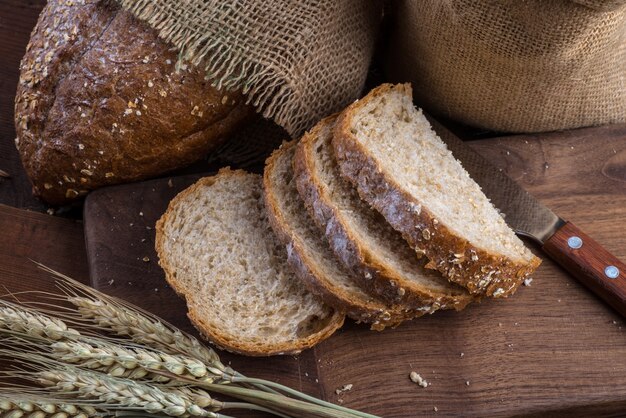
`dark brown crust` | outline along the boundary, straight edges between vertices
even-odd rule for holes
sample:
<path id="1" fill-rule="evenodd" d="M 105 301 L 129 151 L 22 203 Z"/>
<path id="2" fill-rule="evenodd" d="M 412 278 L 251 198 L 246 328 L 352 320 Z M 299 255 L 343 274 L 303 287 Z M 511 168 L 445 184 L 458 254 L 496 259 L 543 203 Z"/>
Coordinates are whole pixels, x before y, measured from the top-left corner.
<path id="1" fill-rule="evenodd" d="M 431 261 L 430 265 L 440 271 L 448 279 L 465 287 L 474 295 L 483 295 L 495 297 L 505 297 L 515 292 L 524 279 L 534 272 L 541 262 L 536 256 L 529 261 L 515 260 L 477 248 L 435 219 L 433 215 L 391 178 L 387 175 L 383 167 L 379 167 L 369 152 L 359 143 L 351 129 L 353 115 L 367 102 L 396 88 L 403 89 L 405 94 L 411 95 L 410 85 L 395 86 L 386 84 L 373 90 L 363 99 L 350 105 L 341 115 L 336 124 L 333 139 L 333 145 L 340 167 L 342 175 L 356 186 L 360 196 L 383 215 L 392 226 L 401 233 L 413 248 L 423 251 Z"/>
<path id="2" fill-rule="evenodd" d="M 176 278 L 176 270 L 168 261 L 168 255 L 164 248 L 165 241 L 167 238 L 164 232 L 164 228 L 171 213 L 175 213 L 179 205 L 186 201 L 187 197 L 195 195 L 197 190 L 214 183 L 217 176 L 232 176 L 239 177 L 253 175 L 242 170 L 231 170 L 225 167 L 215 176 L 202 178 L 194 184 L 180 193 L 170 202 L 166 211 L 156 223 L 156 233 L 155 246 L 159 259 L 159 264 L 164 270 L 166 280 L 179 296 L 185 299 L 189 310 L 188 316 L 194 326 L 202 335 L 218 347 L 231 352 L 252 356 L 265 356 L 289 354 L 296 354 L 319 343 L 330 336 L 343 325 L 344 316 L 342 312 L 335 310 L 324 328 L 313 334 L 300 339 L 287 341 L 281 344 L 256 344 L 231 338 L 199 313 L 193 300 L 188 296 L 186 291 Z"/>
<path id="3" fill-rule="evenodd" d="M 316 261 L 309 259 L 305 256 L 304 243 L 290 228 L 279 208 L 279 204 L 271 183 L 270 174 L 274 169 L 276 161 L 285 150 L 296 145 L 296 140 L 284 144 L 270 156 L 266 162 L 264 178 L 264 192 L 269 221 L 277 236 L 287 246 L 288 259 L 298 276 L 305 284 L 310 291 L 323 299 L 327 304 L 345 312 L 348 316 L 357 321 L 370 323 L 372 329 L 381 330 L 387 327 L 395 327 L 405 320 L 414 318 L 424 314 L 425 312 L 417 312 L 406 307 L 386 304 L 373 296 L 370 303 L 357 302 L 353 296 L 344 292 L 332 283 L 317 267 Z"/>
<path id="4" fill-rule="evenodd" d="M 63 204 L 76 199 L 101 186 L 144 179 L 185 165 L 201 158 L 221 143 L 226 136 L 251 113 L 239 94 L 223 93 L 213 88 L 205 79 L 202 70 L 189 67 L 176 73 L 177 53 L 157 37 L 156 32 L 107 0 L 87 0 L 83 3 L 50 0 L 44 9 L 33 32 L 22 62 L 15 104 L 16 144 L 27 172 L 33 183 L 33 192 L 51 204 Z"/>
<path id="5" fill-rule="evenodd" d="M 350 234 L 342 220 L 343 215 L 336 210 L 329 202 L 329 197 L 316 173 L 313 157 L 315 140 L 324 129 L 332 129 L 336 119 L 336 115 L 323 120 L 303 136 L 297 148 L 294 159 L 294 173 L 298 190 L 311 217 L 325 236 L 337 257 L 359 282 L 362 287 L 392 304 L 399 304 L 431 313 L 439 309 L 453 308 L 459 311 L 474 299 L 461 288 L 451 284 L 449 292 L 437 292 L 415 284 L 387 266 L 376 262 L 367 249 L 360 245 L 359 240 Z M 416 257 L 416 270 L 424 267 L 419 265 Z"/>

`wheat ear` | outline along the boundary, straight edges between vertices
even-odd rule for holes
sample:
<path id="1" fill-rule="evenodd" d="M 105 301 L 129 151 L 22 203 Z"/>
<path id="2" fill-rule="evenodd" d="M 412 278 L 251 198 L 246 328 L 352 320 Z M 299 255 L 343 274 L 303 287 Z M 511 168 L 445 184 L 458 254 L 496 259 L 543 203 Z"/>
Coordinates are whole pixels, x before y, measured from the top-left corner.
<path id="1" fill-rule="evenodd" d="M 59 319 L 44 315 L 6 301 L 0 300 L 0 330 L 6 330 L 31 336 L 50 339 L 57 341 L 68 339 L 74 339 L 80 336 L 80 333 L 76 330 L 67 326 L 66 323 Z"/>
<path id="2" fill-rule="evenodd" d="M 204 363 L 196 359 L 179 355 L 169 354 L 137 348 L 126 347 L 105 343 L 90 344 L 86 342 L 63 341 L 54 343 L 50 346 L 52 350 L 51 356 L 60 361 L 82 367 L 103 372 L 115 377 L 124 377 L 135 379 L 150 378 L 163 384 L 172 380 L 168 377 L 158 373 L 162 370 L 183 378 L 210 383 L 220 381 L 223 375 L 221 371 L 211 367 L 207 367 Z"/>
<path id="3" fill-rule="evenodd" d="M 87 405 L 77 405 L 65 403 L 60 403 L 53 400 L 48 401 L 27 399 L 27 398 L 20 399 L 19 395 L 10 394 L 12 395 L 0 395 L 0 418 L 20 418 L 24 417 L 31 418 L 87 418 L 97 416 L 98 413 L 96 409 Z"/>
<path id="4" fill-rule="evenodd" d="M 105 408 L 109 409 L 116 408 L 123 409 L 136 408 L 152 414 L 161 414 L 177 417 L 219 417 L 213 412 L 222 408 L 223 404 L 213 399 L 206 392 L 184 388 L 173 389 L 166 391 L 151 385 L 138 383 L 131 380 L 115 378 L 101 373 L 94 373 L 76 369 L 69 369 L 65 370 L 50 370 L 37 372 L 37 382 L 47 388 L 56 390 L 60 394 L 70 394 L 74 393 L 81 398 L 93 401 L 100 401 Z"/>
<path id="5" fill-rule="evenodd" d="M 83 319 L 87 319 L 101 328 L 110 330 L 118 335 L 130 338 L 135 342 L 156 348 L 171 354 L 184 354 L 202 361 L 206 364 L 225 370 L 226 368 L 215 351 L 199 342 L 195 337 L 162 320 L 158 317 L 140 308 L 122 300 L 105 294 L 85 285 L 42 264 L 35 263 L 42 269 L 50 273 L 59 280 L 58 287 L 67 295 L 64 299 L 74 305 Z"/>

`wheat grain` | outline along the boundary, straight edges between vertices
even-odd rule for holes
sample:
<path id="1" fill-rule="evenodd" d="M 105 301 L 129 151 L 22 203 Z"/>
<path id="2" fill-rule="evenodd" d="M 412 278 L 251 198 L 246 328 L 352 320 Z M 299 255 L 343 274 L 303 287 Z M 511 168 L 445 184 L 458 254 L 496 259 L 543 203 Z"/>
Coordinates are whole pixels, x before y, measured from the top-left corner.
<path id="1" fill-rule="evenodd" d="M 16 399 L 20 398 L 14 395 L 8 396 L 0 396 L 0 418 L 21 418 L 25 416 L 28 418 L 86 418 L 98 415 L 97 410 L 91 406 L 85 405 L 76 405 L 64 403 L 58 403 L 54 401 L 35 401 L 27 399 Z"/>
<path id="2" fill-rule="evenodd" d="M 0 330 L 7 330 L 37 337 L 45 337 L 57 341 L 70 338 L 76 338 L 81 335 L 77 330 L 70 328 L 61 320 L 27 310 L 4 301 L 0 301 Z"/>
<path id="3" fill-rule="evenodd" d="M 75 394 L 81 398 L 91 401 L 100 401 L 104 409 L 139 409 L 152 414 L 162 414 L 177 417 L 190 417 L 194 416 L 215 418 L 219 416 L 213 412 L 222 409 L 223 404 L 215 400 L 206 392 L 184 388 L 166 390 L 150 385 L 138 383 L 131 380 L 115 378 L 99 373 L 93 373 L 76 369 L 52 370 L 37 372 L 37 382 L 43 386 L 63 394 Z"/>
<path id="4" fill-rule="evenodd" d="M 199 360 L 179 355 L 169 354 L 137 348 L 130 348 L 101 342 L 95 345 L 84 342 L 57 342 L 51 345 L 53 357 L 58 360 L 78 366 L 100 371 L 115 377 L 127 377 L 133 379 L 141 379 L 147 377 L 159 382 L 170 382 L 170 378 L 159 373 L 159 371 L 165 371 L 186 379 L 211 383 L 221 380 L 223 373 L 216 374 Z"/>
<path id="5" fill-rule="evenodd" d="M 127 336 L 137 343 L 146 345 L 174 354 L 182 353 L 202 361 L 216 373 L 223 372 L 227 369 L 221 362 L 218 355 L 211 349 L 203 345 L 195 338 L 168 324 L 164 323 L 156 318 L 125 305 L 106 299 L 94 299 L 83 297 L 68 297 L 69 302 L 75 305 L 83 318 L 91 320 L 100 327 L 108 329 L 121 336 Z"/>

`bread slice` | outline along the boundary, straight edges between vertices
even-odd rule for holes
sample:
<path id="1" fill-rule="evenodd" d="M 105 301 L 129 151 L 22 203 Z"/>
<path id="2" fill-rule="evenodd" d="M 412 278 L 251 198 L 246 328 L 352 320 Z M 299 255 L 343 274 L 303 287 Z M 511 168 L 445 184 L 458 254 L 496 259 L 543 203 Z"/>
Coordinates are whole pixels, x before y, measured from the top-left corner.
<path id="1" fill-rule="evenodd" d="M 368 293 L 357 284 L 350 272 L 341 265 L 309 216 L 297 191 L 292 166 L 292 162 L 296 147 L 296 141 L 284 144 L 269 157 L 266 163 L 264 178 L 265 199 L 270 223 L 278 236 L 287 246 L 288 258 L 298 275 L 313 293 L 318 294 L 328 304 L 346 312 L 352 319 L 372 324 L 372 329 L 379 330 L 397 325 L 404 320 L 421 315 L 432 309 L 429 305 L 421 311 L 389 304 L 377 297 Z"/>
<path id="2" fill-rule="evenodd" d="M 324 119 L 303 136 L 295 152 L 294 169 L 297 187 L 309 214 L 326 237 L 331 247 L 340 261 L 360 282 L 362 286 L 379 295 L 388 302 L 419 308 L 431 305 L 435 309 L 455 308 L 459 310 L 465 307 L 472 299 L 467 290 L 446 280 L 439 272 L 423 268 L 428 260 L 424 256 L 419 259 L 400 234 L 391 227 L 380 214 L 360 199 L 356 190 L 347 180 L 341 178 L 333 152 L 331 142 L 336 116 Z"/>
<path id="3" fill-rule="evenodd" d="M 203 178 L 174 198 L 156 226 L 156 247 L 161 267 L 165 270 L 167 282 L 186 299 L 189 310 L 188 316 L 199 331 L 216 344 L 230 351 L 256 356 L 296 353 L 315 344 L 328 337 L 343 324 L 344 314 L 323 303 L 306 289 L 287 264 L 287 255 L 283 245 L 278 242 L 269 225 L 263 201 L 261 176 L 223 168 L 216 176 Z"/>
<path id="4" fill-rule="evenodd" d="M 540 262 L 505 223 L 502 217 L 432 129 L 423 114 L 413 106 L 410 84 L 392 85 L 386 84 L 375 89 L 361 100 L 350 105 L 342 114 L 335 127 L 333 145 L 342 174 L 357 187 L 360 196 L 378 210 L 393 227 L 400 232 L 413 248 L 424 253 L 432 261 L 428 265 L 443 273 L 448 279 L 464 286 L 473 294 L 500 297 L 513 293 L 522 281 L 536 269 Z"/>

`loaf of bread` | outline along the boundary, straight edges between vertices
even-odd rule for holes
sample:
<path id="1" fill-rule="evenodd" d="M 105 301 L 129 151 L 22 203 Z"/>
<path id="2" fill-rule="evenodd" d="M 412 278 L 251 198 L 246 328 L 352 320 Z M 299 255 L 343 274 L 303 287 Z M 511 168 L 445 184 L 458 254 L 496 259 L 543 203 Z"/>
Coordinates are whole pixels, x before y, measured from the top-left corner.
<path id="1" fill-rule="evenodd" d="M 399 231 L 412 247 L 430 260 L 427 266 L 439 270 L 448 279 L 465 287 L 473 294 L 501 297 L 511 294 L 540 265 L 540 260 L 531 253 L 505 222 L 500 214 L 438 136 L 433 131 L 424 115 L 414 107 L 410 84 L 391 85 L 387 84 L 374 89 L 364 98 L 350 105 L 342 114 L 336 125 L 332 142 L 342 175 L 354 185 L 362 198 L 381 213 L 392 227 Z"/>
<path id="2" fill-rule="evenodd" d="M 217 345 L 231 351 L 255 356 L 296 353 L 328 337 L 343 324 L 343 313 L 326 305 L 306 289 L 287 264 L 287 252 L 274 235 L 269 225 L 263 200 L 261 176 L 223 168 L 216 176 L 204 178 L 175 197 L 156 226 L 156 247 L 159 257 L 159 263 L 165 271 L 168 283 L 186 299 L 189 311 L 188 316 L 201 333 Z"/>
<path id="3" fill-rule="evenodd" d="M 311 217 L 325 236 L 338 259 L 364 287 L 389 302 L 431 311 L 436 307 L 440 309 L 453 308 L 460 311 L 473 299 L 465 289 L 448 281 L 437 271 L 424 268 L 427 259 L 416 254 L 398 232 L 391 227 L 380 214 L 360 199 L 356 190 L 348 181 L 341 178 L 331 143 L 336 117 L 330 117 L 323 120 L 303 137 L 298 145 L 294 160 L 294 168 L 298 190 Z"/>
<path id="4" fill-rule="evenodd" d="M 158 38 L 156 32 L 117 7 L 114 2 L 103 0 L 66 1 L 50 0 L 41 14 L 23 58 L 15 105 L 16 143 L 26 170 L 32 181 L 34 193 L 51 204 L 65 204 L 101 186 L 144 179 L 183 166 L 201 158 L 221 143 L 234 128 L 251 113 L 239 94 L 222 92 L 211 86 L 202 70 L 182 64 L 177 70 L 178 53 Z"/>

